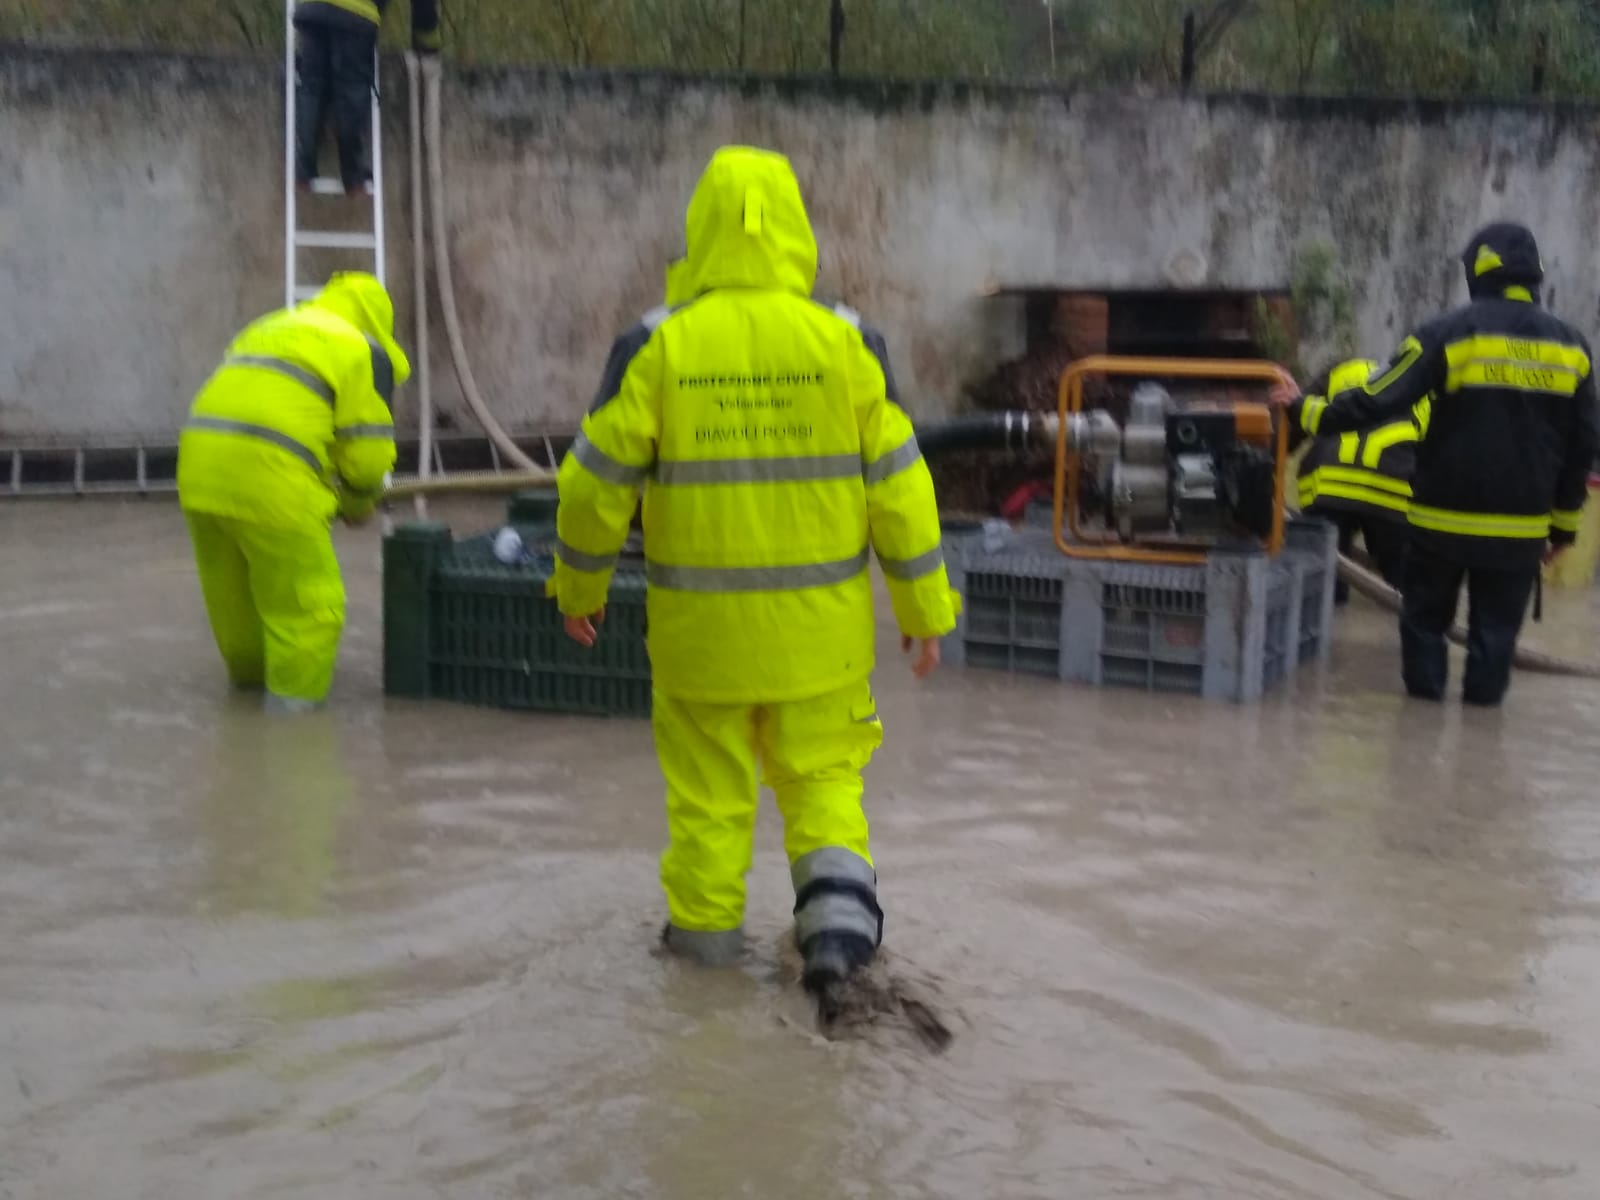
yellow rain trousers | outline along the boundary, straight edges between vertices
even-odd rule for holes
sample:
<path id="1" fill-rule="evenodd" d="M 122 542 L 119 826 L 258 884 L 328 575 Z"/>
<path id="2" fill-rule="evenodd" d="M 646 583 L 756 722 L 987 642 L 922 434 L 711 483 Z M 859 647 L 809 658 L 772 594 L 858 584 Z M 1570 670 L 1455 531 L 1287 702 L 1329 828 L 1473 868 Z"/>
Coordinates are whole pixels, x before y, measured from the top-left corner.
<path id="1" fill-rule="evenodd" d="M 329 692 L 345 614 L 345 592 L 328 533 L 273 529 L 231 518 L 191 511 L 186 513 L 204 600 L 213 635 L 233 686 L 244 689 L 265 687 L 271 696 L 317 703 Z"/>
<path id="2" fill-rule="evenodd" d="M 742 922 L 758 799 L 758 781 L 773 790 L 785 827 L 785 850 L 791 864 L 800 864 L 819 851 L 838 848 L 871 869 L 861 772 L 883 739 L 869 684 L 865 679 L 815 698 L 766 706 L 702 704 L 656 693 L 652 715 L 659 761 L 667 783 L 670 844 L 661 862 L 661 877 L 673 926 L 684 931 L 711 932 L 736 929 Z"/>
<path id="3" fill-rule="evenodd" d="M 616 342 L 593 407 L 561 469 L 554 595 L 566 616 L 591 616 L 603 607 L 614 565 L 642 493 L 656 738 L 666 786 L 671 843 L 661 869 L 671 915 L 669 945 L 707 961 L 725 961 L 738 946 L 759 776 L 774 788 L 786 824 L 800 942 L 822 932 L 878 939 L 881 921 L 861 799 L 860 771 L 881 739 L 867 683 L 875 661 L 870 557 L 877 554 L 901 632 L 916 638 L 940 637 L 954 628 L 957 600 L 948 585 L 932 481 L 895 392 L 883 340 L 851 311 L 812 300 L 817 251 L 796 178 L 781 155 L 727 147 L 714 155 L 691 200 L 686 221 L 687 255 L 667 269 L 667 303 Z"/>
<path id="4" fill-rule="evenodd" d="M 336 514 L 357 520 L 370 514 L 396 457 L 389 401 L 394 387 L 409 377 L 409 363 L 393 337 L 393 306 L 378 280 L 360 273 L 337 274 L 313 302 L 263 317 L 241 332 L 195 401 L 180 438 L 178 484 L 214 638 L 233 682 L 239 687 L 266 687 L 269 707 L 296 710 L 322 703 L 331 683 L 344 617 L 344 590 L 329 531 Z"/>

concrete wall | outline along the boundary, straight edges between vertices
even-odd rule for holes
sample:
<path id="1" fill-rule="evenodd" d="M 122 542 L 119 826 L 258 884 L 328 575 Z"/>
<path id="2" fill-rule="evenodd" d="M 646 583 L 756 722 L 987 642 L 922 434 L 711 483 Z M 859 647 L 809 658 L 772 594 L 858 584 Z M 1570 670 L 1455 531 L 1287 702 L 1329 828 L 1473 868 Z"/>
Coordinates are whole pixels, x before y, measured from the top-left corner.
<path id="1" fill-rule="evenodd" d="M 984 284 L 1284 286 L 1299 246 L 1333 242 L 1356 293 L 1363 350 L 1380 356 L 1409 323 L 1464 294 L 1454 257 L 1476 223 L 1503 215 L 1531 223 L 1543 243 L 1553 307 L 1588 331 L 1600 323 L 1600 115 L 1590 109 L 1384 102 L 1072 95 L 1019 89 L 704 79 L 528 70 L 452 74 L 446 91 L 447 165 L 459 296 L 478 379 L 507 424 L 530 430 L 569 430 L 588 401 L 611 337 L 659 299 L 665 262 L 681 249 L 682 210 L 703 161 L 718 144 L 737 140 L 783 148 L 796 162 L 823 249 L 821 290 L 856 305 L 885 330 L 911 404 L 929 416 L 958 405 L 963 387 L 1021 346 L 1019 304 L 978 298 Z M 282 297 L 281 81 L 275 62 L 0 49 L 0 440 L 169 435 L 231 332 Z M 388 64 L 390 270 L 407 342 L 411 341 L 404 72 Z M 445 412 L 462 411 L 436 329 L 436 380 Z"/>

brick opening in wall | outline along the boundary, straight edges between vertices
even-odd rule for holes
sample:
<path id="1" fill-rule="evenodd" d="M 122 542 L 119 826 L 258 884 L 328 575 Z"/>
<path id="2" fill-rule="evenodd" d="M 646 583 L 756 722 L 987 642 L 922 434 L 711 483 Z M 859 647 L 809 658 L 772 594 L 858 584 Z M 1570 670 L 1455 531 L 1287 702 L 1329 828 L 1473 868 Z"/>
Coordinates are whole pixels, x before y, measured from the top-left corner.
<path id="1" fill-rule="evenodd" d="M 1294 333 L 1293 311 L 1287 288 L 1259 290 L 1179 289 L 1121 290 L 1019 290 L 1025 301 L 1028 352 L 1055 350 L 1075 359 L 1094 354 L 1242 359 L 1270 357 L 1277 337 L 1292 345 Z"/>

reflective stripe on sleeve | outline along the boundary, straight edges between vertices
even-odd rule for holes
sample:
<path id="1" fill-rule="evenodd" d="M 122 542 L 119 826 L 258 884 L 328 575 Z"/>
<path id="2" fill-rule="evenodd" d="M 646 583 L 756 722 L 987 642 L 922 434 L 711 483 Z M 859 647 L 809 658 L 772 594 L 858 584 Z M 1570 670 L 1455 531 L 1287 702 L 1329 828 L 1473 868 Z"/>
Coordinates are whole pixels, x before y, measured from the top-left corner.
<path id="1" fill-rule="evenodd" d="M 1582 509 L 1577 510 L 1554 510 L 1551 515 L 1550 521 L 1552 528 L 1563 532 L 1574 533 L 1579 531 L 1581 525 Z"/>
<path id="2" fill-rule="evenodd" d="M 895 559 L 886 557 L 880 552 L 878 556 L 879 562 L 886 576 L 901 581 L 914 581 L 932 574 L 944 565 L 942 547 L 936 547 L 930 551 L 909 559 Z"/>
<path id="3" fill-rule="evenodd" d="M 905 470 L 921 460 L 922 455 L 914 434 L 895 449 L 866 465 L 863 469 L 863 477 L 866 484 L 870 486 L 880 483 Z"/>
<path id="4" fill-rule="evenodd" d="M 558 538 L 555 543 L 554 550 L 555 557 L 572 569 L 587 572 L 600 572 L 614 567 L 620 556 L 615 553 L 607 555 L 593 555 L 577 550 Z"/>
<path id="5" fill-rule="evenodd" d="M 354 424 L 335 428 L 335 437 L 339 440 L 361 438 L 379 438 L 390 439 L 394 437 L 395 430 L 393 424 Z"/>
<path id="6" fill-rule="evenodd" d="M 622 486 L 640 486 L 649 473 L 649 466 L 632 466 L 612 458 L 593 444 L 585 434 L 580 431 L 569 452 L 584 468 L 602 480 Z"/>
<path id="7" fill-rule="evenodd" d="M 1317 396 L 1309 396 L 1304 399 L 1301 411 L 1301 425 L 1304 432 L 1314 435 L 1318 432 L 1323 415 L 1328 406 L 1328 402 L 1325 398 Z"/>

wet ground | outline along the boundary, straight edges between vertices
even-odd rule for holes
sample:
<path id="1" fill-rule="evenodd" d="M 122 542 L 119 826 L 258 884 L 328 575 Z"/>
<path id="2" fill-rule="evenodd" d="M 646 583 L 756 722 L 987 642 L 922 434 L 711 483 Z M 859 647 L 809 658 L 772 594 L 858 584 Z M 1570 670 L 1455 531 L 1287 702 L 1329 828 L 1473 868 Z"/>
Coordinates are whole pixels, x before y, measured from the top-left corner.
<path id="1" fill-rule="evenodd" d="M 958 1038 L 938 1057 L 895 1027 L 833 1044 L 816 1037 L 781 950 L 790 899 L 775 820 L 766 814 L 751 882 L 754 953 L 744 970 L 701 973 L 651 954 L 661 911 L 653 875 L 664 828 L 647 726 L 386 702 L 380 697 L 377 532 L 340 533 L 352 613 L 331 713 L 275 722 L 223 690 L 175 508 L 157 503 L 0 507 L 0 1196 L 11 1200 L 506 1197 L 899 1197 L 1592 1199 L 1600 1159 L 1600 684 L 1522 676 L 1501 715 L 1409 705 L 1396 696 L 1391 622 L 1363 605 L 1342 619 L 1332 671 L 1254 709 L 949 672 L 919 688 L 897 662 L 879 672 L 888 744 L 870 773 L 871 811 L 896 968 L 931 985 Z M 1600 657 L 1594 601 L 1557 595 L 1537 642 Z M 493 516 L 455 515 L 463 532 Z"/>

